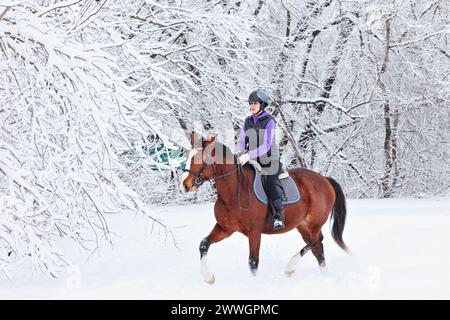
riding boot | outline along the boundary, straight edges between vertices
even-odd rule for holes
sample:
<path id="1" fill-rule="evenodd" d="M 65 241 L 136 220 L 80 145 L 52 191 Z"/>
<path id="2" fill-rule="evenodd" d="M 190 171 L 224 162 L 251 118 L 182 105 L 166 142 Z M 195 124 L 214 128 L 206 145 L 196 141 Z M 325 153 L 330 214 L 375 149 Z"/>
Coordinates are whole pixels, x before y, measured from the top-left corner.
<path id="1" fill-rule="evenodd" d="M 272 201 L 273 215 L 272 228 L 274 231 L 282 229 L 285 227 L 284 221 L 285 221 L 284 211 L 281 197 Z"/>

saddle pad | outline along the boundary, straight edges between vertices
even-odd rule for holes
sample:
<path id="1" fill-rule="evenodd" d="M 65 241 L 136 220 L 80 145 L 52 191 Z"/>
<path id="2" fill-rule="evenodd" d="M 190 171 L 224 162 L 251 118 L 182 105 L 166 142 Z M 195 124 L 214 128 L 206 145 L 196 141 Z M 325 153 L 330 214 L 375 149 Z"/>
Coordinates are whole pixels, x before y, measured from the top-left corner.
<path id="1" fill-rule="evenodd" d="M 300 194 L 296 185 L 293 179 L 289 176 L 288 178 L 282 179 L 280 181 L 285 193 L 285 198 L 283 198 L 283 205 L 297 203 L 300 199 Z M 252 166 L 254 170 L 255 174 L 253 185 L 253 189 L 256 196 L 258 200 L 268 206 L 268 198 L 263 186 L 261 179 L 261 174 L 256 168 Z"/>

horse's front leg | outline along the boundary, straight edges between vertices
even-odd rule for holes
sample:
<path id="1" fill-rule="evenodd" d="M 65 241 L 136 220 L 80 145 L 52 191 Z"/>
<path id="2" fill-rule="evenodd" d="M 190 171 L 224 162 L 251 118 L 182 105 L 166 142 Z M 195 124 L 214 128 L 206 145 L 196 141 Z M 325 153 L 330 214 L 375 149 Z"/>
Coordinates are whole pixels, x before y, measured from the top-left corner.
<path id="1" fill-rule="evenodd" d="M 258 267 L 259 261 L 259 255 L 261 240 L 261 232 L 255 232 L 248 235 L 249 243 L 250 254 L 249 255 L 249 266 L 251 271 L 255 276 Z"/>
<path id="2" fill-rule="evenodd" d="M 207 261 L 207 255 L 210 245 L 214 243 L 218 242 L 230 236 L 234 232 L 225 230 L 216 223 L 213 229 L 207 237 L 203 238 L 201 242 L 199 247 L 201 263 L 201 273 L 204 279 L 208 284 L 212 284 L 215 282 L 215 278 L 213 274 L 208 270 Z"/>

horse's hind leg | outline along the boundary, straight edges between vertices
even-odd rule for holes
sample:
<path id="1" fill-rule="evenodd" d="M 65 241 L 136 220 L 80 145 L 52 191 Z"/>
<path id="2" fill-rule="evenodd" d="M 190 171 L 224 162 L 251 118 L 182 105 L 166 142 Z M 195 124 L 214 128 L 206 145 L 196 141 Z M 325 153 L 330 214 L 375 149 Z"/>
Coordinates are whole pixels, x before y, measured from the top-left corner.
<path id="1" fill-rule="evenodd" d="M 301 257 L 305 255 L 310 249 L 316 258 L 321 268 L 325 268 L 325 261 L 322 240 L 324 239 L 319 227 L 318 232 L 311 232 L 305 228 L 297 227 L 297 228 L 306 244 L 301 250 L 292 257 L 286 267 L 285 272 L 287 276 L 292 276 L 295 272 L 297 266 Z"/>
<path id="2" fill-rule="evenodd" d="M 201 242 L 199 247 L 201 263 L 201 273 L 204 279 L 208 284 L 212 284 L 215 282 L 215 278 L 213 274 L 208 270 L 207 261 L 207 255 L 210 245 L 214 243 L 218 242 L 230 236 L 234 232 L 227 231 L 222 228 L 216 223 L 213 229 L 207 237 L 203 238 Z"/>
<path id="3" fill-rule="evenodd" d="M 324 254 L 323 243 L 322 245 L 323 236 L 321 232 L 320 233 L 319 242 L 317 242 L 311 247 L 312 252 L 316 258 L 320 267 L 322 270 L 326 270 L 326 266 Z"/>

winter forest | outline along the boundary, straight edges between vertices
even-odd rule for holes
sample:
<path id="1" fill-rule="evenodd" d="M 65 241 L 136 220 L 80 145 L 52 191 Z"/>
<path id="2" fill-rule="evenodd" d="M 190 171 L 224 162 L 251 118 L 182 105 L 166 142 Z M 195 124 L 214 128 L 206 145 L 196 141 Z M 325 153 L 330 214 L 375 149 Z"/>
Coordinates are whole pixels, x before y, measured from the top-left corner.
<path id="1" fill-rule="evenodd" d="M 108 217 L 117 214 L 138 214 L 152 219 L 152 225 L 171 235 L 163 220 L 152 215 L 153 206 L 214 201 L 214 188 L 210 183 L 194 194 L 180 194 L 178 183 L 190 146 L 189 135 L 194 130 L 205 136 L 215 134 L 232 148 L 235 141 L 225 138 L 231 129 L 236 135 L 248 113 L 248 94 L 257 88 L 265 89 L 270 95 L 269 110 L 277 119 L 277 138 L 285 168 L 304 167 L 335 178 L 342 186 L 348 199 L 449 196 L 450 190 L 450 4 L 447 0 L 253 0 L 247 1 L 203 0 L 0 0 L 0 270 L 7 276 L 18 265 L 55 276 L 69 264 L 56 242 L 61 239 L 69 239 L 88 252 L 94 251 L 115 237 L 109 228 Z"/>

